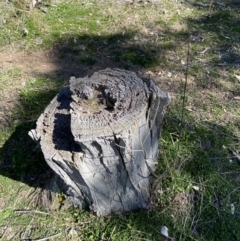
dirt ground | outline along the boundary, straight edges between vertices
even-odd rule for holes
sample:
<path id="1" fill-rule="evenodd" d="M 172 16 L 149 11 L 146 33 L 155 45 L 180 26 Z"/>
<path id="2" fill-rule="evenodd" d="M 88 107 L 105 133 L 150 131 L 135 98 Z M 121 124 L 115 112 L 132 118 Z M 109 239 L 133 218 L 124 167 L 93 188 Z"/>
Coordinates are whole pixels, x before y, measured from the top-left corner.
<path id="1" fill-rule="evenodd" d="M 108 67 L 114 66 L 107 61 L 95 64 L 90 70 L 89 67 L 78 64 L 72 59 L 60 59 L 57 55 L 50 51 L 43 50 L 31 53 L 28 53 L 24 51 L 18 51 L 13 47 L 11 47 L 0 53 L 0 75 L 1 73 L 7 78 L 2 80 L 3 83 L 0 86 L 0 122 L 2 127 L 8 126 L 8 122 L 10 121 L 11 117 L 11 112 L 15 106 L 17 106 L 19 102 L 19 93 L 22 88 L 26 85 L 27 81 L 33 78 L 41 77 L 45 77 L 57 79 L 63 81 L 63 84 L 67 84 L 71 76 L 80 77 L 85 76 L 90 73 L 91 74 L 95 71 Z M 18 76 L 12 78 L 10 74 L 10 79 L 5 76 L 9 76 L 9 74 L 5 74 L 12 69 L 18 69 Z"/>

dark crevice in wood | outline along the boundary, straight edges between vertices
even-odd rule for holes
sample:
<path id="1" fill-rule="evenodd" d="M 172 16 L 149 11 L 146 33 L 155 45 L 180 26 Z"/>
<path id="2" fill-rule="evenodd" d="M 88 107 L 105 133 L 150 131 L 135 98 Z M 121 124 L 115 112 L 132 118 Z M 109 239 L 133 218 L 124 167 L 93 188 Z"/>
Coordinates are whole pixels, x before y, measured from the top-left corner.
<path id="1" fill-rule="evenodd" d="M 108 174 L 113 174 L 105 164 L 104 162 L 104 158 L 103 151 L 101 146 L 97 141 L 93 141 L 92 144 L 97 150 L 98 152 L 98 156 L 97 156 L 101 164 L 106 170 Z"/>
<path id="2" fill-rule="evenodd" d="M 54 145 L 55 143 L 55 149 L 58 150 L 64 150 L 69 151 L 67 150 L 72 149 L 72 144 L 74 143 L 74 139 L 72 133 L 71 134 L 70 124 L 71 118 L 70 114 L 64 114 L 56 113 L 54 116 L 55 120 L 54 120 L 53 139 L 52 138 Z"/>
<path id="3" fill-rule="evenodd" d="M 68 86 L 66 87 L 61 88 L 61 89 L 58 95 L 57 96 L 57 101 L 61 104 L 58 107 L 59 111 L 60 109 L 64 109 L 68 111 L 70 110 L 71 96 L 70 87 Z"/>

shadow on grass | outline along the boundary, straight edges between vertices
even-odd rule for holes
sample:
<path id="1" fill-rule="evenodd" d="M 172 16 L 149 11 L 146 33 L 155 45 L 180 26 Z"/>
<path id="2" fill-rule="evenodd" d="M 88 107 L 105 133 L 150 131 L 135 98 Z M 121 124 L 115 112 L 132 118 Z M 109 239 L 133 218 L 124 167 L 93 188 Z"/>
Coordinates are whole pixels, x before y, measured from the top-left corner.
<path id="1" fill-rule="evenodd" d="M 238 15 L 234 12 L 229 11 L 225 10 L 225 11 L 209 12 L 205 14 L 200 18 L 196 19 L 189 19 L 190 27 L 194 29 L 195 33 L 198 33 L 198 38 L 200 38 L 202 42 L 202 45 L 205 45 L 204 41 L 206 36 L 211 42 L 209 42 L 212 53 L 217 53 L 220 59 L 214 63 L 228 67 L 234 67 L 234 64 L 239 65 L 240 63 L 240 56 L 237 50 L 237 47 L 239 43 L 239 38 L 238 34 L 240 29 L 240 19 Z M 200 35 L 203 34 L 203 36 Z"/>
<path id="2" fill-rule="evenodd" d="M 70 35 L 63 36 L 55 42 L 55 52 L 60 58 L 72 60 L 76 64 L 82 69 L 86 70 L 87 74 L 90 75 L 94 72 L 109 67 L 132 69 L 138 69 L 156 66 L 159 63 L 161 52 L 160 48 L 154 44 L 142 44 L 133 40 L 133 38 L 136 32 L 130 31 L 124 34 L 120 33 L 105 36 L 91 35 Z"/>
<path id="3" fill-rule="evenodd" d="M 240 171 L 239 160 L 232 155 L 231 149 L 237 148 L 239 141 L 239 137 L 235 135 L 234 130 L 236 123 L 230 123 L 227 125 L 218 125 L 214 123 L 204 121 L 197 123 L 190 115 L 186 114 L 185 121 L 181 126 L 177 116 L 170 112 L 165 117 L 165 124 L 161 143 L 162 151 L 157 171 L 157 174 L 165 173 L 165 177 L 159 183 L 159 189 L 163 191 L 161 203 L 168 204 L 166 214 L 175 217 L 170 221 L 174 224 L 174 219 L 183 219 L 190 232 L 183 233 L 179 230 L 175 233 L 176 237 L 181 237 L 181 240 L 186 240 L 190 237 L 197 240 L 225 240 L 227 236 L 229 240 L 238 240 L 240 233 L 238 226 L 240 221 L 240 214 L 239 202 L 240 194 L 239 183 Z M 189 203 L 184 203 L 184 198 L 187 194 Z M 175 198 L 168 201 L 168 195 Z M 182 212 L 182 217 L 175 216 Z M 179 194 L 181 194 L 181 201 L 179 201 Z M 191 213 L 190 217 L 185 214 Z M 171 191 L 167 188 L 171 186 Z M 230 208 L 234 206 L 234 211 Z"/>
<path id="4" fill-rule="evenodd" d="M 214 88 L 221 88 L 222 84 L 218 81 L 223 69 L 227 71 L 230 69 L 234 70 L 239 69 L 240 65 L 239 42 L 240 21 L 239 12 L 240 4 L 239 6 L 239 1 L 222 1 L 220 5 L 214 5 L 210 7 L 202 7 L 198 5 L 190 5 L 199 9 L 202 13 L 202 17 L 191 17 L 187 19 L 190 36 L 191 50 L 190 48 L 191 67 L 190 71 L 193 76 L 195 76 L 195 81 L 200 87 L 209 89 Z M 186 1 L 186 5 L 190 4 Z M 211 1 L 207 2 L 207 4 Z"/>
<path id="5" fill-rule="evenodd" d="M 24 90 L 20 95 L 21 101 L 21 107 L 16 108 L 13 115 L 16 123 L 19 124 L 12 123 L 13 126 L 9 128 L 9 133 L 13 128 L 14 130 L 11 135 L 0 150 L 0 153 L 2 157 L 0 174 L 25 183 L 31 186 L 38 187 L 43 187 L 44 183 L 49 180 L 52 172 L 45 162 L 40 147 L 35 143 L 31 139 L 28 135 L 28 131 L 35 127 L 37 119 L 43 110 L 49 103 L 53 97 L 57 94 L 57 90 L 55 90 L 33 91 L 33 88 L 28 90 Z M 47 79 L 49 81 L 55 81 Z"/>

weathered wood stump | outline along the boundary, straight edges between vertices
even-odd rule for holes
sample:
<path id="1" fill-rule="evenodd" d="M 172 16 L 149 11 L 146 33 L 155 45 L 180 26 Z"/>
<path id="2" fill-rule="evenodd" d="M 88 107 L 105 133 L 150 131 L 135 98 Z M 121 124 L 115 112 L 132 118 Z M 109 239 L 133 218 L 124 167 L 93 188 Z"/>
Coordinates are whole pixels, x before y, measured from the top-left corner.
<path id="1" fill-rule="evenodd" d="M 99 216 L 103 216 L 112 213 L 123 212 L 138 208 L 149 208 L 149 181 L 151 173 L 154 172 L 157 164 L 158 146 L 164 110 L 170 99 L 168 94 L 159 89 L 152 80 L 144 81 L 139 78 L 132 72 L 116 69 L 106 69 L 95 73 L 89 78 L 71 78 L 69 87 L 63 87 L 58 94 L 52 101 L 38 120 L 36 130 L 32 130 L 28 133 L 33 139 L 39 141 L 47 163 L 57 174 L 65 185 L 61 187 L 72 204 L 83 208 L 87 206 Z"/>

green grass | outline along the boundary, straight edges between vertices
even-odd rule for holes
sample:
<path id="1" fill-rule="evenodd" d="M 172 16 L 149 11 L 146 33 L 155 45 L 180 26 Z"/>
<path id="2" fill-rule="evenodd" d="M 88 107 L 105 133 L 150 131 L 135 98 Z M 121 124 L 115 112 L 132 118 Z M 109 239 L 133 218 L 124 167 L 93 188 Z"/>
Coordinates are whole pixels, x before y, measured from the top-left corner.
<path id="1" fill-rule="evenodd" d="M 161 226 L 169 227 L 169 236 L 178 240 L 231 240 L 240 240 L 240 195 L 239 191 L 240 171 L 239 161 L 231 154 L 240 150 L 239 100 L 233 98 L 240 95 L 239 68 L 240 54 L 239 49 L 240 15 L 239 4 L 235 1 L 224 1 L 225 7 L 216 5 L 205 7 L 188 5 L 177 1 L 162 1 L 158 4 L 147 3 L 121 4 L 111 1 L 56 1 L 44 2 L 41 6 L 47 8 L 47 14 L 36 8 L 30 11 L 24 6 L 27 1 L 19 1 L 0 2 L 0 50 L 13 54 L 18 51 L 23 51 L 32 56 L 38 51 L 46 51 L 66 63 L 65 65 L 55 61 L 58 70 L 68 70 L 74 62 L 82 75 L 96 69 L 111 66 L 129 69 L 144 77 L 150 77 L 160 83 L 163 90 L 170 93 L 172 100 L 165 117 L 160 147 L 159 163 L 151 187 L 152 191 L 151 202 L 153 207 L 149 210 L 138 210 L 125 214 L 99 218 L 86 211 L 73 208 L 69 209 L 49 207 L 43 207 L 42 193 L 53 174 L 45 162 L 40 149 L 28 136 L 28 131 L 34 128 L 37 119 L 67 79 L 53 75 L 46 76 L 30 73 L 23 65 L 0 68 L 0 119 L 3 123 L 0 128 L 0 236 L 1 240 L 21 240 L 25 239 L 40 240 L 47 237 L 51 240 L 137 240 L 165 240 L 161 233 Z M 188 50 L 189 63 L 186 96 L 184 97 L 185 76 Z M 60 192 L 53 201 L 60 205 L 64 201 Z M 23 34 L 24 27 L 28 30 L 28 35 Z M 68 74 L 69 78 L 73 73 L 69 70 Z M 185 97 L 185 107 L 181 106 Z M 201 1 L 207 3 L 211 1 Z"/>

